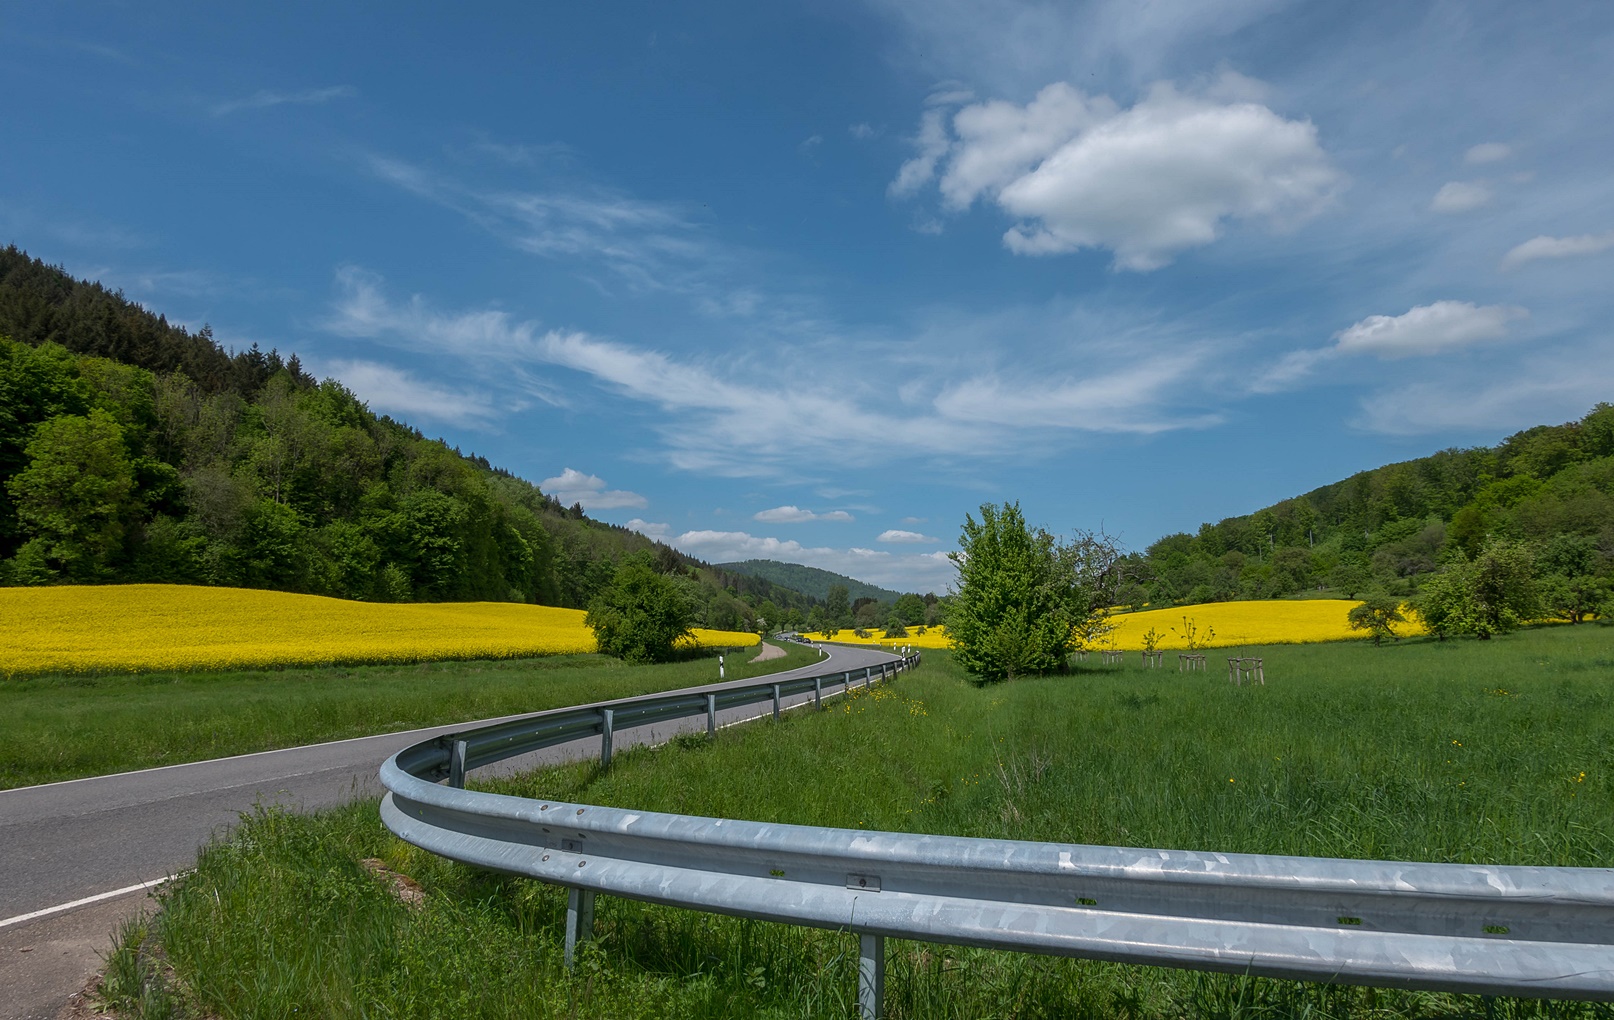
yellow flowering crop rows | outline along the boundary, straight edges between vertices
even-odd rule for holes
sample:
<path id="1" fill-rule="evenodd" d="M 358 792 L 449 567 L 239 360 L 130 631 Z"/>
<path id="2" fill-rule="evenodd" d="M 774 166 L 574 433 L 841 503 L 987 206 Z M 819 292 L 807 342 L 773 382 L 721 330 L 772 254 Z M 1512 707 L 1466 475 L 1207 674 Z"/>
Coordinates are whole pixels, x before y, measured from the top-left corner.
<path id="1" fill-rule="evenodd" d="M 85 672 L 99 673 L 421 661 L 442 659 L 511 658 L 595 651 L 597 646 L 581 610 L 502 603 L 380 604 L 259 590 L 169 585 L 121 585 L 0 588 L 0 676 Z M 692 643 L 701 647 L 757 645 L 756 634 L 696 629 Z"/>
<path id="2" fill-rule="evenodd" d="M 1152 629 L 1161 635 L 1156 647 L 1161 650 L 1179 651 L 1188 647 L 1184 617 L 1193 622 L 1197 646 L 1218 648 L 1253 645 L 1325 642 L 1365 637 L 1364 632 L 1349 630 L 1347 616 L 1359 601 L 1318 599 L 1293 601 L 1234 601 L 1112 615 L 1109 620 L 1115 629 L 1094 643 L 1091 647 L 1136 651 L 1144 648 L 1144 635 Z M 804 635 L 811 640 L 857 644 L 908 645 L 917 648 L 947 648 L 948 640 L 944 627 L 931 627 L 921 636 L 911 629 L 909 638 L 886 638 L 881 631 L 869 631 L 870 638 L 859 638 L 850 630 L 839 631 L 832 639 L 816 632 Z M 1399 636 L 1409 636 L 1427 633 L 1415 616 L 1406 623 L 1395 625 Z"/>

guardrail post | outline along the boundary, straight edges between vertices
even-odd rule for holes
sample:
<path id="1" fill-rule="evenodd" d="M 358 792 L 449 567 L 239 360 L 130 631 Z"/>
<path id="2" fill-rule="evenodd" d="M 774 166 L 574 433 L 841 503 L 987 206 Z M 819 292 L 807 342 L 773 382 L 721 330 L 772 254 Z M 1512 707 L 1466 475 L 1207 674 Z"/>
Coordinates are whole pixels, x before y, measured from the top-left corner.
<path id="1" fill-rule="evenodd" d="M 709 694 L 706 696 L 707 706 L 707 730 L 709 738 L 715 737 L 716 723 L 716 694 Z"/>
<path id="2" fill-rule="evenodd" d="M 860 952 L 858 986 L 858 1009 L 861 1020 L 878 1020 L 882 1016 L 884 972 L 884 936 L 860 933 Z"/>
<path id="3" fill-rule="evenodd" d="M 612 758 L 613 744 L 614 709 L 601 709 L 601 734 L 602 738 L 601 751 L 601 769 L 603 770 L 609 767 Z"/>
<path id="4" fill-rule="evenodd" d="M 462 740 L 454 740 L 450 754 L 448 785 L 454 788 L 463 789 L 465 785 L 465 766 L 468 749 L 467 741 Z"/>
<path id="5" fill-rule="evenodd" d="M 568 887 L 565 940 L 563 961 L 566 968 L 570 969 L 574 966 L 576 947 L 580 943 L 591 939 L 594 916 L 595 892 L 575 887 Z"/>
<path id="6" fill-rule="evenodd" d="M 850 671 L 843 672 L 843 694 L 849 695 L 851 689 L 850 684 Z"/>
<path id="7" fill-rule="evenodd" d="M 814 680 L 814 700 L 815 710 L 822 710 L 822 678 L 817 676 Z"/>
<path id="8" fill-rule="evenodd" d="M 779 684 L 772 684 L 772 713 L 774 721 L 779 721 L 781 710 L 781 690 Z"/>
<path id="9" fill-rule="evenodd" d="M 872 669 L 868 667 L 865 667 L 865 690 L 872 684 Z"/>

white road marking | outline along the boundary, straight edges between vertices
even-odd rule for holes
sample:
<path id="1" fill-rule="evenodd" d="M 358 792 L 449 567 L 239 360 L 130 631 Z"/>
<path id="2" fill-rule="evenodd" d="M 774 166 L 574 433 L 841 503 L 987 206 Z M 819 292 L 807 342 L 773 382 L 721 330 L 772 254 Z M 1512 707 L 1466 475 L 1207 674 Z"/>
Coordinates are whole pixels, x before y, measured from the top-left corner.
<path id="1" fill-rule="evenodd" d="M 0 929 L 50 915 L 63 912 L 94 903 L 114 898 L 150 888 L 169 880 L 165 877 L 118 889 L 109 891 L 61 904 L 0 920 Z"/>

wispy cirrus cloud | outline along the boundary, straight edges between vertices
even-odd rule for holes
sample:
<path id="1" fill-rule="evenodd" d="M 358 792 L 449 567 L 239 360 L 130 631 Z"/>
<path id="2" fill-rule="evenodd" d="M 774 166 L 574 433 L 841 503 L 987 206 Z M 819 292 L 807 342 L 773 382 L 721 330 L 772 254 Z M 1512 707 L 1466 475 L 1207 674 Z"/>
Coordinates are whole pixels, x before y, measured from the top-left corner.
<path id="1" fill-rule="evenodd" d="M 597 184 L 581 183 L 534 188 L 496 187 L 473 183 L 394 156 L 370 153 L 362 158 L 373 177 L 454 211 L 518 249 L 545 258 L 589 261 L 606 267 L 630 287 L 639 290 L 711 291 L 723 289 L 711 280 L 714 272 L 732 263 L 726 251 L 706 236 L 686 204 L 644 200 Z M 536 159 L 534 147 L 498 146 L 497 157 L 505 162 Z"/>
<path id="2" fill-rule="evenodd" d="M 1170 334 L 1152 336 L 1148 325 L 1123 326 L 1094 319 L 1069 320 L 1065 311 L 1041 322 L 1042 312 L 1028 312 L 1012 327 L 1028 333 L 1034 326 L 1056 337 L 1038 360 L 1010 359 L 1001 365 L 982 362 L 983 339 L 1009 328 L 1000 316 L 972 323 L 948 314 L 946 331 L 926 331 L 912 340 L 886 343 L 874 356 L 886 363 L 883 371 L 837 375 L 810 371 L 827 348 L 774 354 L 773 369 L 799 359 L 801 371 L 757 373 L 734 354 L 688 355 L 595 336 L 585 332 L 547 329 L 497 309 L 442 312 L 417 295 L 401 303 L 386 296 L 380 278 L 355 266 L 338 270 L 339 299 L 323 326 L 339 336 L 370 339 L 417 352 L 453 355 L 446 361 L 497 389 L 576 408 L 588 398 L 563 372 L 586 375 L 607 397 L 624 398 L 665 412 L 656 428 L 675 467 L 733 476 L 795 474 L 803 453 L 833 455 L 842 462 L 870 465 L 913 455 L 959 460 L 990 457 L 1010 449 L 1024 455 L 1050 452 L 1063 443 L 1058 434 L 1098 433 L 1148 434 L 1214 424 L 1217 413 L 1181 409 L 1192 404 L 1173 389 L 1192 373 L 1205 378 L 1216 346 Z M 893 394 L 887 379 L 907 379 Z M 823 414 L 825 407 L 845 408 L 845 413 Z M 838 342 L 849 355 L 856 345 Z"/>
<path id="3" fill-rule="evenodd" d="M 314 363 L 308 367 L 317 375 L 335 377 L 374 410 L 393 415 L 405 420 L 425 420 L 472 428 L 485 429 L 492 427 L 505 408 L 496 409 L 489 394 L 475 389 L 445 386 L 423 380 L 411 372 L 387 364 L 361 359 L 333 359 Z"/>
<path id="4" fill-rule="evenodd" d="M 210 107 L 210 113 L 217 118 L 246 110 L 259 110 L 285 105 L 322 105 L 338 99 L 355 98 L 359 91 L 351 85 L 337 85 L 326 87 L 291 91 L 261 90 L 245 97 L 217 102 Z"/>

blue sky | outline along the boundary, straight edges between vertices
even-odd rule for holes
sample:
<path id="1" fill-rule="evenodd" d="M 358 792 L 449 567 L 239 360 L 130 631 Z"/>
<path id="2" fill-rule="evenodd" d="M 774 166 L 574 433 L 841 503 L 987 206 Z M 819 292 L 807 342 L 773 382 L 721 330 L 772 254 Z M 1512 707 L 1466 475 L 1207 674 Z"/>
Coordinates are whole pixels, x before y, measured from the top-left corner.
<path id="1" fill-rule="evenodd" d="M 944 590 L 962 516 L 985 501 L 1020 500 L 1029 518 L 1055 531 L 1103 527 L 1135 548 L 1380 464 L 1575 418 L 1614 393 L 1614 6 L 1598 3 L 1351 4 L 1197 0 L 1057 5 L 994 0 L 836 0 L 818 4 L 477 5 L 471 14 L 386 5 L 12 4 L 0 20 L 0 237 L 236 346 L 280 347 L 388 413 L 709 561 L 758 556 L 810 563 L 901 588 Z"/>

